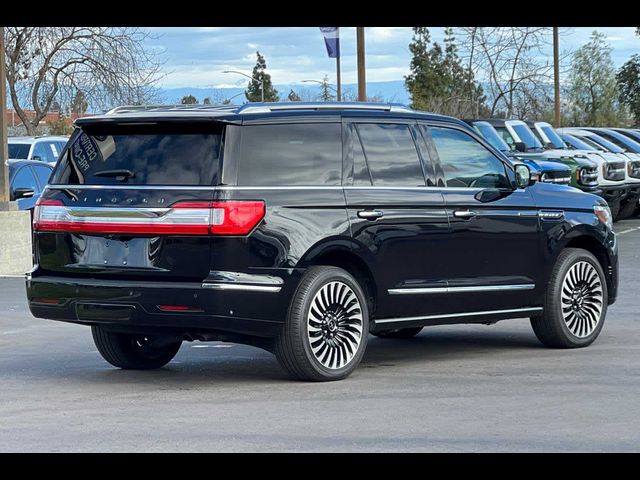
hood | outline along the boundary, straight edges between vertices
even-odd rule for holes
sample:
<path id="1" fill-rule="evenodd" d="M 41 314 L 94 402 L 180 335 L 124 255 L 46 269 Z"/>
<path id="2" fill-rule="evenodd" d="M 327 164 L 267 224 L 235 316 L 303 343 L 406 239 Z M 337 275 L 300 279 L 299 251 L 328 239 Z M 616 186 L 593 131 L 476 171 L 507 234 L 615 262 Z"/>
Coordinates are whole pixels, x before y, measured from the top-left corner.
<path id="1" fill-rule="evenodd" d="M 540 159 L 520 159 L 525 163 L 529 164 L 529 163 L 533 164 L 538 167 L 539 170 L 543 172 L 564 172 L 571 173 L 571 168 L 565 164 L 558 160 Z"/>
<path id="2" fill-rule="evenodd" d="M 584 192 L 576 188 L 569 186 L 542 182 L 538 182 L 529 188 L 535 201 L 537 207 L 545 209 L 563 209 L 570 205 L 574 208 L 587 209 L 592 209 L 594 205 L 606 205 L 606 201 L 596 195 Z"/>

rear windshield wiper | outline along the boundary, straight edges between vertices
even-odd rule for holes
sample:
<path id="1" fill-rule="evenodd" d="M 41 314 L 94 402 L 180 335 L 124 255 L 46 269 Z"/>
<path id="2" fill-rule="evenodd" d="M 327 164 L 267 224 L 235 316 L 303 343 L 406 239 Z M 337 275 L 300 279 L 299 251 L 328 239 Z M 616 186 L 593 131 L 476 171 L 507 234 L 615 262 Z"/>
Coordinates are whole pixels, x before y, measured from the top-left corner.
<path id="1" fill-rule="evenodd" d="M 93 173 L 94 176 L 109 177 L 113 177 L 117 180 L 121 182 L 125 181 L 130 178 L 135 178 L 136 174 L 132 171 L 127 169 L 116 169 L 112 170 L 104 170 Z"/>

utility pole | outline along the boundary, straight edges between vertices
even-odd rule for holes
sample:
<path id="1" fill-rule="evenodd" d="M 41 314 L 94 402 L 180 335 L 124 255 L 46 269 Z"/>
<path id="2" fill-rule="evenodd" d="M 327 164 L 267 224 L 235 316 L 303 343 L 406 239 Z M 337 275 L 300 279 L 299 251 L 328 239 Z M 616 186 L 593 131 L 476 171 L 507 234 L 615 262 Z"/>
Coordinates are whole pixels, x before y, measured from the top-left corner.
<path id="1" fill-rule="evenodd" d="M 6 112 L 6 76 L 4 34 L 4 27 L 0 27 L 0 210 L 8 210 L 10 198 L 9 185 L 9 174 L 6 162 L 8 158 L 8 138 Z"/>
<path id="2" fill-rule="evenodd" d="M 554 66 L 554 72 L 555 116 L 555 128 L 560 128 L 561 126 L 560 84 L 559 75 L 559 48 L 558 27 L 553 27 L 553 44 Z"/>
<path id="3" fill-rule="evenodd" d="M 358 85 L 358 100 L 363 102 L 367 100 L 366 89 L 366 81 L 365 58 L 365 50 L 364 27 L 356 27 L 357 39 L 357 63 Z"/>

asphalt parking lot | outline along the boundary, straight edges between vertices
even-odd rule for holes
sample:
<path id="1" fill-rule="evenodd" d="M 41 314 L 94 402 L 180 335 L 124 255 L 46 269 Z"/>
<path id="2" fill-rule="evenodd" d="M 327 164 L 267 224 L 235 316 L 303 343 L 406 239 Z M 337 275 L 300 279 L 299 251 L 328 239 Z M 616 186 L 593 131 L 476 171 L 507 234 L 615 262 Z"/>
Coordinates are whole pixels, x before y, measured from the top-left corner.
<path id="1" fill-rule="evenodd" d="M 616 223 L 619 234 L 621 275 L 619 301 L 610 309 L 602 335 L 591 347 L 579 350 L 550 350 L 539 345 L 526 319 L 501 322 L 493 326 L 452 326 L 427 328 L 414 340 L 383 340 L 372 337 L 361 367 L 346 381 L 320 384 L 289 381 L 270 353 L 240 345 L 185 343 L 175 360 L 162 370 L 146 372 L 120 371 L 106 364 L 94 348 L 89 328 L 32 318 L 26 305 L 22 278 L 0 278 L 0 451 L 500 451 L 640 451 L 640 262 L 640 218 Z"/>

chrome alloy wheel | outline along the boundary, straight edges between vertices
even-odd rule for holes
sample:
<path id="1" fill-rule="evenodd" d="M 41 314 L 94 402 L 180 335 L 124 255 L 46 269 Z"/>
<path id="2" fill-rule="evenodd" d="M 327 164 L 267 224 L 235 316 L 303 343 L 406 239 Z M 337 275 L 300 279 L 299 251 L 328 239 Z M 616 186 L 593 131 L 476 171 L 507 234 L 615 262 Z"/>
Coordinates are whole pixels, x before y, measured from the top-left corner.
<path id="1" fill-rule="evenodd" d="M 319 289 L 312 300 L 307 319 L 307 333 L 313 355 L 325 367 L 331 369 L 339 369 L 349 364 L 355 355 L 361 342 L 363 333 L 363 320 L 360 302 L 351 287 L 341 281 L 334 281 L 326 284 Z"/>
<path id="2" fill-rule="evenodd" d="M 570 332 L 577 337 L 582 338 L 588 337 L 596 328 L 601 319 L 604 299 L 602 285 L 602 280 L 596 268 L 588 262 L 582 261 L 576 263 L 568 270 L 563 281 L 561 299 L 563 318 Z"/>

